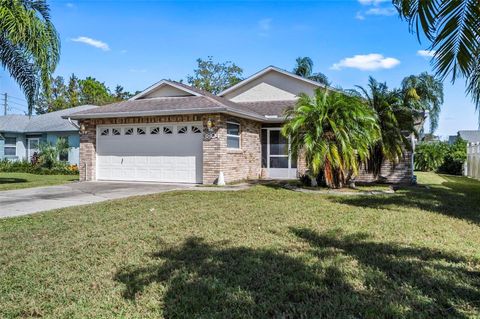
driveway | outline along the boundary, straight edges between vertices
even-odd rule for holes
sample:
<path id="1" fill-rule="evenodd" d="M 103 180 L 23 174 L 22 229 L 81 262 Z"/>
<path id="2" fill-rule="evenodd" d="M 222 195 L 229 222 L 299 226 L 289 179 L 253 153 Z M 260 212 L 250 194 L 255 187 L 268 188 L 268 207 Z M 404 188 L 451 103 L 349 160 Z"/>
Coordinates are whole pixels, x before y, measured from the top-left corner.
<path id="1" fill-rule="evenodd" d="M 0 218 L 7 217 L 24 215 L 48 210 L 86 204 L 94 203 L 108 200 L 164 192 L 179 189 L 193 188 L 193 185 L 177 184 L 111 182 L 77 182 L 68 184 L 56 186 L 41 187 L 7 191 L 0 191 Z"/>

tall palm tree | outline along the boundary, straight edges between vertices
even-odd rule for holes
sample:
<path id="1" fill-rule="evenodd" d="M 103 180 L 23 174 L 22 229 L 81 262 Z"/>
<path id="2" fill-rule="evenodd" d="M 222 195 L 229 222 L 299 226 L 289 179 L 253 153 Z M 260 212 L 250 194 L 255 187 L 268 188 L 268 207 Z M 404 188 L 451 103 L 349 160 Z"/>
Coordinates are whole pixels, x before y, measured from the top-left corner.
<path id="1" fill-rule="evenodd" d="M 293 68 L 293 73 L 300 76 L 320 83 L 328 86 L 330 83 L 327 76 L 320 72 L 314 73 L 313 72 L 313 60 L 309 57 L 300 57 L 296 59 L 296 65 L 294 69 Z"/>
<path id="2" fill-rule="evenodd" d="M 414 126 L 415 113 L 404 104 L 404 98 L 401 90 L 390 90 L 385 83 L 380 83 L 370 76 L 367 89 L 358 86 L 366 102 L 376 115 L 380 129 L 381 137 L 370 149 L 370 153 L 367 163 L 367 170 L 371 172 L 378 177 L 381 171 L 381 167 L 386 159 L 393 163 L 397 163 L 404 154 L 405 151 L 411 149 L 411 144 L 407 136 L 416 131 Z"/>
<path id="3" fill-rule="evenodd" d="M 422 32 L 431 43 L 431 49 L 434 54 L 433 65 L 437 75 L 443 80 L 450 75 L 453 82 L 459 77 L 465 78 L 467 85 L 467 94 L 471 94 L 478 110 L 480 106 L 480 63 L 478 58 L 480 50 L 480 7 L 477 0 L 431 0 L 427 1 L 409 0 L 392 0 L 401 17 L 405 19 L 409 24 L 411 31 L 416 32 L 419 40 Z"/>
<path id="4" fill-rule="evenodd" d="M 419 75 L 411 75 L 403 79 L 402 84 L 402 89 L 404 96 L 404 103 L 408 105 L 411 108 L 415 110 L 429 113 L 430 125 L 430 133 L 434 133 L 438 126 L 438 122 L 442 104 L 444 103 L 443 86 L 441 81 L 426 72 L 424 72 Z"/>
<path id="5" fill-rule="evenodd" d="M 58 35 L 51 21 L 48 4 L 43 0 L 0 0 L 0 64 L 9 71 L 10 76 L 19 84 L 25 95 L 28 103 L 29 113 L 31 114 L 41 84 L 48 91 L 50 78 L 59 60 L 60 43 Z"/>
<path id="6" fill-rule="evenodd" d="M 359 162 L 367 159 L 369 155 L 369 147 L 379 138 L 379 128 L 374 113 L 357 97 L 337 92 L 329 92 L 325 89 L 317 89 L 313 97 L 301 93 L 295 108 L 288 111 L 286 115 L 288 119 L 282 130 L 283 135 L 290 137 L 292 154 L 295 158 L 301 151 L 305 153 L 306 161 L 312 177 L 316 177 L 322 172 L 327 186 L 336 188 L 341 186 L 347 182 L 350 175 L 358 174 Z"/>

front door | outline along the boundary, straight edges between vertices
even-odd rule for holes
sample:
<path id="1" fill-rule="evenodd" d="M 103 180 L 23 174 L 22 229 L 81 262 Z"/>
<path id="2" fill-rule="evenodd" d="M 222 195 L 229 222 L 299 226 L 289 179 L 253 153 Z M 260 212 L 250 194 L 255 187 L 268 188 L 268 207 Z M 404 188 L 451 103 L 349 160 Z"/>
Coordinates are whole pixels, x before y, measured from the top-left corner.
<path id="1" fill-rule="evenodd" d="M 29 162 L 32 158 L 32 157 L 36 152 L 37 156 L 39 152 L 39 138 L 28 138 L 27 141 L 27 155 Z"/>
<path id="2" fill-rule="evenodd" d="M 293 179 L 297 177 L 297 163 L 296 159 L 291 158 L 290 145 L 288 139 L 283 136 L 280 128 L 267 128 L 263 130 L 263 151 L 267 154 L 264 154 L 264 166 L 267 168 L 269 177 L 275 179 Z"/>

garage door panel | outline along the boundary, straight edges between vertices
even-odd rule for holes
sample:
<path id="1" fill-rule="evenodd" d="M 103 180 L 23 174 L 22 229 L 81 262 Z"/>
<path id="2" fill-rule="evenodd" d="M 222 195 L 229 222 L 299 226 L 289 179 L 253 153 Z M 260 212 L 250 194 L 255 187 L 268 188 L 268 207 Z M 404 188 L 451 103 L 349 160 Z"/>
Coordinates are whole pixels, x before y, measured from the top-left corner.
<path id="1" fill-rule="evenodd" d="M 202 157 L 203 145 L 201 133 L 194 133 L 189 129 L 187 133 L 178 135 L 176 125 L 169 122 L 168 126 L 173 126 L 173 134 L 150 134 L 151 130 L 147 125 L 146 135 L 98 136 L 97 145 L 97 179 L 119 180 L 171 182 L 202 183 L 202 168 L 203 162 Z M 136 133 L 136 126 L 127 126 L 132 127 Z M 155 126 L 162 126 L 162 124 L 151 124 Z M 201 126 L 201 122 L 193 125 Z"/>

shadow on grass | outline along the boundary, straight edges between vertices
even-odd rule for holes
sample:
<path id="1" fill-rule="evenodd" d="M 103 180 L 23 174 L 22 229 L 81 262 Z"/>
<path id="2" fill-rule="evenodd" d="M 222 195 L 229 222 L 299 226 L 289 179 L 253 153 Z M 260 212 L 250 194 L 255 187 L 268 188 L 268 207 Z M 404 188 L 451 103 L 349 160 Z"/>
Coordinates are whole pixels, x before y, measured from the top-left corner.
<path id="1" fill-rule="evenodd" d="M 363 196 L 346 198 L 340 197 L 330 199 L 335 202 L 361 207 L 395 210 L 405 207 L 410 208 L 418 208 L 424 210 L 438 213 L 457 218 L 465 219 L 476 223 L 480 223 L 480 182 L 459 177 L 442 176 L 446 181 L 439 185 L 434 185 L 429 188 L 421 187 L 409 187 L 403 188 L 393 196 Z"/>
<path id="2" fill-rule="evenodd" d="M 144 292 L 151 284 L 159 284 L 165 288 L 158 288 L 157 292 L 165 290 L 162 299 L 164 318 L 301 318 L 324 317 L 347 318 L 424 317 L 447 316 L 464 317 L 456 308 L 460 306 L 475 310 L 480 310 L 473 302 L 480 300 L 479 274 L 467 271 L 462 258 L 430 250 L 369 242 L 364 234 L 346 236 L 339 233 L 321 235 L 306 229 L 291 229 L 292 233 L 309 244 L 310 250 L 298 258 L 272 250 L 228 247 L 223 243 L 210 244 L 194 237 L 177 246 L 168 246 L 153 254 L 148 266 L 129 266 L 116 273 L 115 279 L 125 285 L 124 298 L 134 301 L 144 293 L 149 295 L 152 291 Z"/>
<path id="3" fill-rule="evenodd" d="M 3 184 L 8 184 L 23 183 L 27 182 L 27 180 L 22 178 L 0 178 L 0 185 Z"/>

